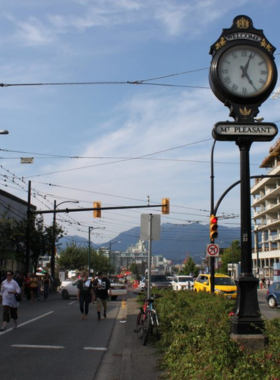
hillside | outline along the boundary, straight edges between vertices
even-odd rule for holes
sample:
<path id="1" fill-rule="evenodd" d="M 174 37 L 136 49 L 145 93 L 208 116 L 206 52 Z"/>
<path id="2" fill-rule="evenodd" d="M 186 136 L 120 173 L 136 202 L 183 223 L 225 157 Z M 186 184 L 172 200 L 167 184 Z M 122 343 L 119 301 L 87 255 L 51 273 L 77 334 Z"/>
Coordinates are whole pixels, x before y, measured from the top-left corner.
<path id="1" fill-rule="evenodd" d="M 172 260 L 174 264 L 176 263 L 180 263 L 187 257 L 192 257 L 198 264 L 204 256 L 207 244 L 209 244 L 209 226 L 195 223 L 184 225 L 177 224 L 177 225 L 167 223 L 161 225 L 161 240 L 152 242 L 152 255 L 162 255 L 167 259 Z M 140 227 L 135 227 L 131 229 L 123 232 L 116 236 L 112 241 L 120 241 L 121 243 L 114 245 L 113 249 L 120 251 L 126 251 L 129 246 L 136 244 L 140 237 Z M 227 247 L 231 241 L 236 239 L 240 240 L 240 228 L 228 228 L 230 227 L 219 225 L 219 239 L 215 242 L 222 247 Z M 78 244 L 88 245 L 88 240 L 78 236 L 68 236 L 59 240 L 61 244 L 60 249 L 65 248 L 67 243 L 74 241 Z M 110 241 L 104 243 L 99 246 L 109 247 Z"/>

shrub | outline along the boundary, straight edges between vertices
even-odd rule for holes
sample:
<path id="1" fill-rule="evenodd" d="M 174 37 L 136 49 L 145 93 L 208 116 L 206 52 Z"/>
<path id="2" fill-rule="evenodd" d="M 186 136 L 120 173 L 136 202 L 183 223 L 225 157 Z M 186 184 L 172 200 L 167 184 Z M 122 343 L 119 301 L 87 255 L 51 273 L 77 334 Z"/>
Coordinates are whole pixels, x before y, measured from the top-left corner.
<path id="1" fill-rule="evenodd" d="M 164 371 L 163 379 L 172 380 L 213 380 L 218 379 L 275 380 L 280 379 L 280 338 L 279 334 L 280 328 L 280 319 L 275 319 L 271 321 L 265 321 L 265 334 L 269 340 L 269 344 L 265 349 L 255 353 L 250 353 L 230 338 L 230 315 L 236 302 L 222 297 L 203 292 L 197 293 L 185 291 L 176 292 L 172 291 L 162 292 L 164 297 L 157 299 L 155 306 L 158 312 L 160 324 L 161 339 L 159 343 L 159 348 L 161 352 L 161 365 Z"/>

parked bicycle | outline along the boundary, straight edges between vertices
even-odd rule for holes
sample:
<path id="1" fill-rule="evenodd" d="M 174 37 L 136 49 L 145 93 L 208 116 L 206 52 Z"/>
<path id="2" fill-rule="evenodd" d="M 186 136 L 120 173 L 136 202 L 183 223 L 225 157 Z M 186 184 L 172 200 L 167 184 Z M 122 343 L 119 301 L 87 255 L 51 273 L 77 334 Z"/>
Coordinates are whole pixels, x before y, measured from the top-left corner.
<path id="1" fill-rule="evenodd" d="M 159 323 L 157 313 L 153 305 L 154 300 L 155 296 L 149 299 L 145 299 L 143 304 L 140 308 L 140 310 L 137 316 L 136 325 L 135 331 L 140 339 L 143 338 L 143 345 L 146 345 L 149 338 L 149 336 L 155 336 L 159 341 L 160 337 L 159 328 Z"/>

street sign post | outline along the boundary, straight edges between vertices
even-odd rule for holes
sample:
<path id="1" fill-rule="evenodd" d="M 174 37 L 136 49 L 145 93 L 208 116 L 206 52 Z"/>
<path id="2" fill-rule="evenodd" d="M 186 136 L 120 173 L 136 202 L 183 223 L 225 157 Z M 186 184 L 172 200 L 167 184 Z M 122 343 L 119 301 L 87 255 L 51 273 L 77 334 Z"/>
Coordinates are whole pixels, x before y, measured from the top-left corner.
<path id="1" fill-rule="evenodd" d="M 261 123 L 223 122 L 219 122 L 214 125 L 212 133 L 214 138 L 219 141 L 235 141 L 241 137 L 249 137 L 251 141 L 271 141 L 277 135 L 278 131 L 276 124 L 272 123 Z"/>

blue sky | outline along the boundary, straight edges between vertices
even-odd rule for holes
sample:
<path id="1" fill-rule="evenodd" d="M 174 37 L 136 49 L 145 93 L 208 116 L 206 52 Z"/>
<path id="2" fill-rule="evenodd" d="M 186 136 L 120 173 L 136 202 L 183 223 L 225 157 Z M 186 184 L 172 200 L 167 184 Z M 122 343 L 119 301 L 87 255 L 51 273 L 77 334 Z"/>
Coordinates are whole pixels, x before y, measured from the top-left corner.
<path id="1" fill-rule="evenodd" d="M 0 27 L 0 83 L 20 85 L 0 88 L 1 129 L 9 129 L 9 135 L 1 136 L 0 187 L 27 201 L 27 181 L 32 183 L 32 203 L 42 210 L 53 208 L 54 199 L 58 203 L 70 200 L 79 201 L 79 205 L 67 204 L 59 207 L 91 207 L 93 201 L 101 201 L 103 206 L 145 205 L 149 195 L 151 203 L 160 203 L 163 196 L 171 199 L 171 214 L 161 218 L 162 223 L 186 224 L 196 221 L 206 224 L 209 220 L 210 196 L 210 155 L 213 142 L 211 133 L 214 123 L 230 119 L 228 109 L 215 97 L 209 87 L 208 70 L 211 60 L 209 50 L 224 28 L 229 28 L 235 16 L 245 14 L 252 18 L 255 27 L 264 30 L 265 35 L 276 48 L 275 61 L 279 69 L 279 1 L 244 0 L 240 1 L 208 0 L 53 0 L 43 1 L 19 0 L 1 2 Z M 101 220 L 93 219 L 91 211 L 57 216 L 69 235 L 88 236 L 88 226 L 96 228 L 91 238 L 97 243 L 106 242 L 120 233 L 140 224 L 140 214 L 152 212 L 146 209 L 103 211 Z M 239 179 L 239 150 L 233 142 L 217 142 L 215 150 L 215 199 L 217 200 L 226 188 Z M 220 224 L 238 227 L 240 214 L 239 187 L 224 199 L 218 214 L 234 218 L 220 220 Z M 250 153 L 251 175 L 266 173 L 258 167 L 273 143 L 254 143 Z M 280 114 L 280 99 L 270 99 L 261 107 L 259 115 L 279 126 Z M 35 157 L 32 165 L 20 164 L 20 157 Z M 126 84 L 130 82 L 149 79 L 149 84 Z M 51 215 L 45 218 L 46 225 L 51 223 Z M 153 209 L 152 213 L 159 213 L 160 209 Z"/>

